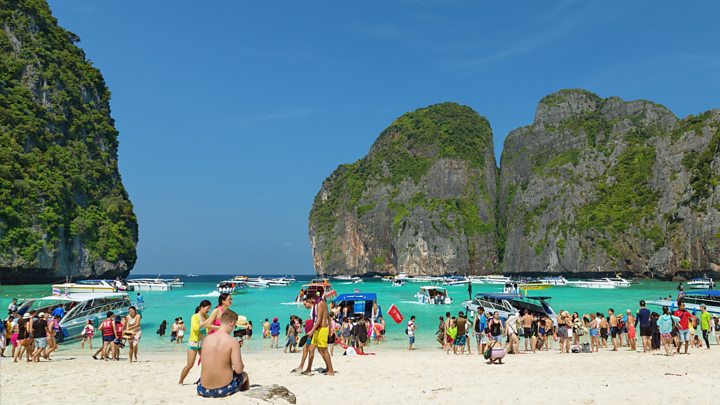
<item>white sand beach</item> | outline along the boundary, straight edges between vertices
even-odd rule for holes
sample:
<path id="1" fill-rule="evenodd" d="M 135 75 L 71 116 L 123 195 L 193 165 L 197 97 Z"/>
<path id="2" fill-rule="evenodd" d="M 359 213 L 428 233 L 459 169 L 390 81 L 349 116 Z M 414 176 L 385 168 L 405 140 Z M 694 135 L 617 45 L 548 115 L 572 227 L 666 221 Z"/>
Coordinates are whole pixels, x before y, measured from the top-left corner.
<path id="1" fill-rule="evenodd" d="M 553 352 L 507 356 L 505 365 L 487 365 L 480 356 L 456 356 L 433 350 L 418 351 L 380 350 L 373 356 L 334 356 L 333 361 L 339 373 L 332 378 L 318 373 L 310 377 L 289 373 L 299 362 L 300 356 L 273 352 L 246 354 L 244 359 L 252 384 L 285 386 L 296 395 L 298 404 L 317 404 L 321 395 L 331 402 L 340 399 L 342 404 L 418 403 L 422 401 L 464 403 L 512 403 L 617 404 L 703 403 L 715 403 L 720 392 L 720 349 L 716 346 L 711 350 L 693 350 L 690 355 L 680 355 L 670 358 L 657 354 L 603 351 L 591 354 L 560 354 Z M 99 403 L 136 404 L 268 403 L 240 393 L 223 399 L 204 399 L 196 396 L 194 384 L 179 386 L 177 380 L 185 356 L 174 354 L 141 354 L 141 363 L 95 361 L 88 355 L 72 355 L 60 352 L 53 361 L 39 364 L 14 364 L 5 357 L 0 363 L 0 403 L 29 405 L 56 402 L 71 404 Z M 199 377 L 199 368 L 195 367 L 186 381 L 193 382 Z M 324 365 L 318 355 L 315 366 Z M 52 395 L 52 400 L 38 393 Z"/>

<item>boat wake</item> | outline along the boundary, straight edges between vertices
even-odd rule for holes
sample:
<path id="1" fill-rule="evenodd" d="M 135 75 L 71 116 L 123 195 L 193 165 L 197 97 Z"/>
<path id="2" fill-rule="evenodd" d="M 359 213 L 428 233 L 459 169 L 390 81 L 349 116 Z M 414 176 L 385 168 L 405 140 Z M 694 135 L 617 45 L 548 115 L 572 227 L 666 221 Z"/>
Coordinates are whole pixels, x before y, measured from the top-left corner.
<path id="1" fill-rule="evenodd" d="M 206 294 L 200 294 L 188 295 L 185 297 L 190 298 L 211 297 L 217 297 L 221 294 L 217 291 L 212 291 Z"/>
<path id="2" fill-rule="evenodd" d="M 284 302 L 279 304 L 282 305 L 289 305 L 296 306 L 302 304 L 294 301 L 291 302 Z"/>

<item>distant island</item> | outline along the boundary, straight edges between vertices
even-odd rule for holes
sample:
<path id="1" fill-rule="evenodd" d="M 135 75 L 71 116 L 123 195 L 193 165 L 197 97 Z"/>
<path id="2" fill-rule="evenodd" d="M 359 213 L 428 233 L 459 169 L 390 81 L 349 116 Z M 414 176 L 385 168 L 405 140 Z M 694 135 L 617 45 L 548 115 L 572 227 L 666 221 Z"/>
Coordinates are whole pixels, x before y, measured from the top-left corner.
<path id="1" fill-rule="evenodd" d="M 74 44 L 80 40 L 76 35 L 59 27 L 46 2 L 42 1 L 4 2 L 0 12 L 0 177 L 0 282 L 7 284 L 52 282 L 69 276 L 75 278 L 111 278 L 126 276 L 135 264 L 138 227 L 132 205 L 122 184 L 117 164 L 118 133 L 110 114 L 110 93 L 100 72 L 87 60 L 83 51 Z"/>
<path id="2" fill-rule="evenodd" d="M 358 275 L 406 273 L 412 275 L 515 273 L 520 274 L 562 273 L 580 275 L 617 272 L 643 277 L 668 278 L 720 272 L 720 109 L 680 119 L 664 106 L 644 100 L 624 101 L 615 97 L 604 99 L 586 90 L 562 90 L 541 99 L 532 124 L 512 131 L 505 141 L 500 167 L 497 171 L 489 122 L 468 107 L 452 103 L 437 104 L 402 115 L 380 134 L 367 156 L 354 163 L 340 165 L 323 183 L 309 215 L 309 235 L 316 273 L 329 275 L 344 274 Z"/>

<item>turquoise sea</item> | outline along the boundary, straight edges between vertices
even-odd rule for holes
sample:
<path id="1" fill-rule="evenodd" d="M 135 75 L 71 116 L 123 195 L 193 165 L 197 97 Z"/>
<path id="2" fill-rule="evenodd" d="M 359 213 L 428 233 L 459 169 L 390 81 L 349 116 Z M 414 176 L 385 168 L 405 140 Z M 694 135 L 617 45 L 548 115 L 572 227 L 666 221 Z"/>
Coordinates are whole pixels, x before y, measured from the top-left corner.
<path id="1" fill-rule="evenodd" d="M 142 314 L 143 336 L 142 344 L 145 350 L 185 352 L 185 345 L 178 345 L 169 342 L 169 326 L 165 338 L 160 338 L 155 332 L 163 319 L 171 323 L 175 317 L 182 316 L 187 323 L 200 301 L 207 298 L 216 306 L 218 293 L 214 290 L 218 281 L 231 278 L 231 275 L 205 275 L 191 278 L 180 276 L 186 285 L 167 292 L 142 292 L 146 306 Z M 438 322 L 438 317 L 448 311 L 455 315 L 462 309 L 461 303 L 467 299 L 467 286 L 448 287 L 454 302 L 452 305 L 420 305 L 413 297 L 423 283 L 408 283 L 400 288 L 376 279 L 370 279 L 358 284 L 344 284 L 338 281 L 331 283 L 338 293 L 351 293 L 355 290 L 377 293 L 380 306 L 385 314 L 391 304 L 395 304 L 407 320 L 412 315 L 416 315 L 418 328 L 416 342 L 418 348 L 436 347 L 434 337 Z M 650 300 L 676 293 L 677 283 L 651 280 L 639 280 L 632 287 L 613 289 L 589 289 L 570 287 L 554 287 L 540 291 L 529 291 L 530 296 L 550 296 L 553 308 L 558 312 L 562 309 L 572 312 L 606 312 L 608 308 L 614 308 L 617 313 L 627 309 L 636 310 L 640 299 Z M 247 293 L 235 295 L 232 309 L 249 318 L 255 327 L 253 339 L 245 343 L 244 350 L 252 351 L 269 350 L 269 341 L 261 338 L 261 325 L 265 318 L 279 317 L 284 329 L 290 314 L 296 314 L 306 318 L 308 312 L 302 306 L 292 303 L 301 285 L 313 276 L 296 276 L 299 281 L 287 287 L 273 287 L 262 289 L 247 289 Z M 47 296 L 51 294 L 51 285 L 3 285 L 0 294 L 0 305 L 5 310 L 13 297 L 24 298 Z M 386 315 L 387 331 L 386 347 L 399 348 L 406 346 L 405 326 L 396 324 Z M 493 285 L 473 285 L 473 294 L 480 292 L 501 292 L 503 286 Z M 176 275 L 162 275 L 163 278 L 174 278 Z M 76 346 L 75 342 L 64 345 Z M 130 293 L 133 301 L 135 293 Z M 132 275 L 139 278 L 144 275 Z"/>

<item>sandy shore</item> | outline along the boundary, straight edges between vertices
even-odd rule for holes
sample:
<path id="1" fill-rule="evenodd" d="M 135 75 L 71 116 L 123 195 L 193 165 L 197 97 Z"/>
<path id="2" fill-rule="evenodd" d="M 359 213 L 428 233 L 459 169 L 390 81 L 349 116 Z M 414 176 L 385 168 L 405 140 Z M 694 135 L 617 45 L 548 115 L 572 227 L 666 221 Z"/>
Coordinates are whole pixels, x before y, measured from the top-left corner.
<path id="1" fill-rule="evenodd" d="M 334 365 L 339 372 L 334 378 L 319 374 L 309 377 L 289 373 L 299 363 L 299 356 L 274 352 L 246 354 L 244 358 L 252 384 L 285 386 L 296 395 L 298 404 L 318 404 L 318 394 L 331 402 L 341 399 L 343 404 L 410 403 L 423 400 L 459 403 L 542 403 L 583 404 L 625 403 L 642 404 L 679 403 L 715 403 L 720 391 L 720 346 L 709 351 L 696 349 L 689 355 L 681 355 L 670 358 L 656 354 L 632 353 L 627 351 L 561 355 L 556 352 L 508 356 L 504 365 L 486 365 L 480 356 L 449 356 L 439 350 L 407 351 L 379 349 L 375 356 L 334 356 Z M 240 394 L 217 401 L 196 397 L 194 385 L 178 386 L 177 381 L 185 356 L 173 354 L 141 354 L 141 363 L 95 361 L 88 355 L 60 351 L 53 361 L 36 364 L 14 364 L 5 357 L 0 363 L 0 404 L 46 404 L 50 401 L 38 392 L 48 393 L 55 398 L 52 402 L 75 404 L 88 403 L 149 404 L 268 403 Z M 197 366 L 188 376 L 188 383 L 200 377 Z M 316 356 L 316 366 L 322 366 L 322 360 Z"/>

